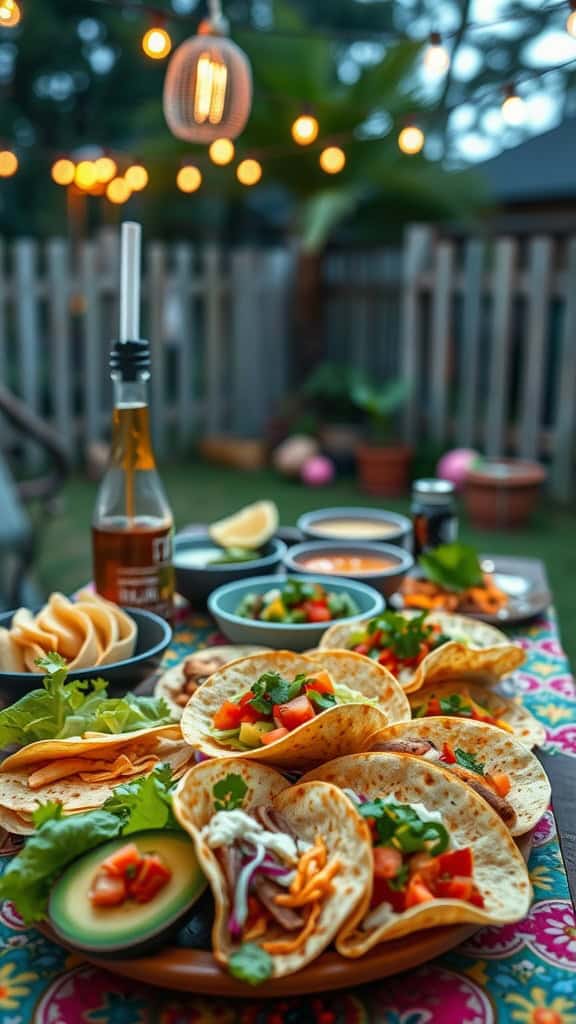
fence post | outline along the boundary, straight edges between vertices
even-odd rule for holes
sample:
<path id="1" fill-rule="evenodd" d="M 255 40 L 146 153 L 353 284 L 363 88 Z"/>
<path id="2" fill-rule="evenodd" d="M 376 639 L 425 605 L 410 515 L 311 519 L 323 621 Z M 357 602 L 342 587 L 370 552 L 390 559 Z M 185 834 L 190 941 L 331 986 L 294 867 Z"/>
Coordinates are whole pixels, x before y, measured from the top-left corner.
<path id="1" fill-rule="evenodd" d="M 195 380 L 196 358 L 195 348 L 196 342 L 195 319 L 191 307 L 195 299 L 191 296 L 192 258 L 192 248 L 186 244 L 179 244 L 175 249 L 176 272 L 176 291 L 180 313 L 179 363 L 178 367 L 177 396 L 178 419 L 177 428 L 181 450 L 185 449 L 190 441 L 195 414 L 196 393 L 194 388 Z"/>
<path id="2" fill-rule="evenodd" d="M 519 446 L 519 455 L 530 459 L 537 458 L 539 453 L 539 443 L 543 406 L 543 380 L 545 360 L 545 340 L 548 328 L 550 275 L 551 271 L 551 239 L 544 237 L 537 237 L 530 242 L 530 264 L 528 284 L 527 318 L 525 336 L 525 366 L 522 387 Z"/>
<path id="3" fill-rule="evenodd" d="M 205 288 L 204 292 L 205 310 L 205 387 L 206 391 L 205 402 L 205 433 L 210 434 L 217 434 L 223 429 L 224 413 L 222 398 L 223 345 L 222 285 L 221 252 L 216 245 L 211 244 L 204 250 L 204 274 Z"/>
<path id="4" fill-rule="evenodd" d="M 47 245 L 47 267 L 50 344 L 49 374 L 51 393 L 54 406 L 54 424 L 68 453 L 72 454 L 75 449 L 74 423 L 72 393 L 72 377 L 69 312 L 71 270 L 68 257 L 68 245 L 64 239 L 52 238 Z"/>
<path id="5" fill-rule="evenodd" d="M 435 268 L 433 290 L 431 343 L 430 350 L 429 376 L 431 383 L 430 410 L 430 425 L 432 438 L 439 446 L 446 440 L 448 405 L 451 309 L 452 295 L 452 279 L 454 248 L 452 242 L 442 241 L 437 244 L 435 256 Z"/>
<path id="6" fill-rule="evenodd" d="M 80 253 L 80 272 L 81 290 L 84 301 L 84 314 L 81 328 L 84 353 L 84 375 L 82 392 L 84 397 L 83 436 L 86 445 L 101 439 L 102 433 L 102 362 L 107 362 L 108 352 L 102 333 L 101 302 L 98 284 L 97 249 L 92 241 L 83 242 Z"/>
<path id="7" fill-rule="evenodd" d="M 477 442 L 478 381 L 480 366 L 481 314 L 483 287 L 483 274 L 485 254 L 485 244 L 476 238 L 466 242 L 465 255 L 461 358 L 461 371 L 459 413 L 458 420 L 458 442 L 464 447 L 473 447 Z"/>
<path id="8" fill-rule="evenodd" d="M 491 354 L 489 372 L 485 440 L 486 455 L 499 457 L 504 451 L 508 404 L 512 301 L 516 254 L 516 242 L 509 238 L 502 238 L 497 241 L 495 251 L 495 264 L 492 280 L 493 305 L 491 331 Z"/>
<path id="9" fill-rule="evenodd" d="M 554 406 L 557 411 L 554 435 L 554 444 L 551 485 L 553 495 L 561 500 L 570 500 L 574 491 L 574 470 L 576 434 L 576 286 L 576 237 L 571 237 L 567 247 L 567 263 L 564 279 L 564 292 L 565 308 L 561 339 L 558 380 Z"/>
<path id="10" fill-rule="evenodd" d="M 433 234 L 429 226 L 413 225 L 408 228 L 405 235 L 402 277 L 402 311 L 400 335 L 400 358 L 401 372 L 410 389 L 403 416 L 403 435 L 406 442 L 414 444 L 417 429 L 419 401 L 419 380 L 421 368 L 421 323 L 419 274 L 424 270 L 432 245 Z"/>
<path id="11" fill-rule="evenodd" d="M 40 356 L 41 350 L 39 333 L 36 272 L 37 242 L 25 238 L 15 241 L 15 273 L 16 333 L 18 341 L 19 367 L 19 382 L 21 394 L 24 401 L 34 413 L 40 413 Z M 39 464 L 40 454 L 38 447 L 32 443 L 26 443 L 24 449 L 26 465 L 30 468 L 35 468 Z"/>

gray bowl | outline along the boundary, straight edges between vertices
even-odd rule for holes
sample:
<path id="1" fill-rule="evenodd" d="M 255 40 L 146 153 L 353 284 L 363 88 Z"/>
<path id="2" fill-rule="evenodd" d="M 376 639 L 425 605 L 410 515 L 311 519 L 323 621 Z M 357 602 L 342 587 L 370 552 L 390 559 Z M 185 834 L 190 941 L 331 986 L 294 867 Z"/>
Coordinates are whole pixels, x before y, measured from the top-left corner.
<path id="1" fill-rule="evenodd" d="M 360 544 L 369 543 L 390 544 L 400 546 L 411 551 L 412 535 L 412 523 L 408 517 L 391 511 L 366 507 L 335 507 L 316 510 L 302 515 L 297 522 L 298 527 L 308 540 L 322 540 L 339 543 L 343 541 Z M 354 519 L 359 520 L 376 521 L 390 527 L 390 532 L 386 536 L 360 537 L 356 535 L 344 536 L 335 536 L 324 531 L 322 527 L 323 520 L 343 520 Z"/>
<path id="2" fill-rule="evenodd" d="M 316 647 L 327 628 L 334 623 L 287 623 L 267 622 L 245 619 L 235 614 L 235 610 L 246 595 L 253 592 L 264 593 L 273 588 L 285 586 L 288 575 L 268 577 L 255 577 L 230 583 L 221 587 L 210 596 L 208 603 L 210 613 L 215 618 L 222 633 L 234 643 L 260 645 L 281 650 L 302 651 Z M 313 575 L 306 579 L 314 583 L 319 583 L 327 589 L 347 593 L 354 599 L 359 609 L 358 614 L 333 621 L 348 623 L 376 616 L 383 610 L 385 603 L 381 595 L 370 586 L 340 577 Z"/>
<path id="3" fill-rule="evenodd" d="M 166 621 L 153 613 L 141 609 L 125 608 L 124 611 L 135 621 L 137 628 L 136 648 L 132 657 L 112 664 L 83 669 L 71 673 L 71 679 L 91 680 L 101 677 L 107 679 L 109 695 L 120 696 L 142 684 L 159 666 L 164 651 L 172 640 L 172 629 Z M 0 672 L 0 706 L 6 706 L 19 699 L 27 692 L 41 687 L 42 676 L 37 673 Z M 10 628 L 14 610 L 0 615 L 0 627 Z"/>
<path id="4" fill-rule="evenodd" d="M 214 565 L 186 565 L 186 556 L 194 558 L 194 553 L 207 548 L 218 549 L 206 531 L 202 533 L 186 534 L 177 534 L 174 543 L 174 562 L 177 591 L 193 604 L 204 604 L 213 590 L 227 583 L 252 576 L 272 573 L 280 569 L 287 549 L 284 542 L 276 538 L 271 539 L 262 549 L 262 556 L 247 562 L 230 563 Z"/>
<path id="5" fill-rule="evenodd" d="M 388 598 L 396 592 L 404 578 L 414 565 L 414 558 L 402 548 L 392 545 L 376 543 L 358 543 L 343 541 L 309 541 L 292 547 L 284 556 L 284 564 L 288 570 L 304 575 L 315 575 L 315 570 L 307 570 L 301 561 L 302 557 L 337 555 L 380 556 L 395 561 L 389 568 L 348 574 L 334 572 L 329 574 L 333 580 L 353 579 L 368 584 Z"/>

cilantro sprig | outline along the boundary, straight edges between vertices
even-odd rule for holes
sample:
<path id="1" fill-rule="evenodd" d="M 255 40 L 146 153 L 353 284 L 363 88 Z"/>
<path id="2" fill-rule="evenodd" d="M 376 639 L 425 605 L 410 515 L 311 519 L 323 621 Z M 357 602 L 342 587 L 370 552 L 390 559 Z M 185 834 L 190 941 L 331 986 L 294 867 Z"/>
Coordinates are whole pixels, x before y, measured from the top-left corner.
<path id="1" fill-rule="evenodd" d="M 213 786 L 214 806 L 216 811 L 230 811 L 241 807 L 249 787 L 241 775 L 230 773 Z"/>
<path id="2" fill-rule="evenodd" d="M 460 543 L 453 543 L 438 546 L 438 547 L 421 555 L 419 559 L 419 565 L 423 571 L 426 578 L 446 590 L 458 593 L 472 587 L 484 585 L 484 577 L 478 556 L 474 548 Z"/>
<path id="3" fill-rule="evenodd" d="M 291 681 L 284 678 L 277 672 L 265 672 L 252 687 L 253 698 L 247 703 L 256 711 L 265 715 L 271 714 L 274 705 L 285 704 L 300 694 L 307 678 L 306 674 L 299 674 Z"/>
<path id="4" fill-rule="evenodd" d="M 477 760 L 475 755 L 460 748 L 455 748 L 454 753 L 457 764 L 466 769 L 482 776 L 485 774 L 484 764 Z"/>
<path id="5" fill-rule="evenodd" d="M 399 660 L 409 660 L 417 657 L 423 644 L 430 642 L 434 634 L 434 627 L 426 623 L 427 612 L 411 617 L 407 617 L 392 611 L 387 611 L 369 622 L 366 630 L 370 638 L 376 633 L 381 633 L 378 647 L 390 649 Z"/>
<path id="6" fill-rule="evenodd" d="M 376 845 L 392 846 L 404 853 L 409 854 L 425 850 L 433 856 L 438 855 L 448 848 L 449 842 L 448 832 L 442 823 L 433 821 L 424 821 L 410 805 L 385 802 L 380 798 L 359 805 L 357 809 L 363 817 L 372 819 L 376 834 Z"/>

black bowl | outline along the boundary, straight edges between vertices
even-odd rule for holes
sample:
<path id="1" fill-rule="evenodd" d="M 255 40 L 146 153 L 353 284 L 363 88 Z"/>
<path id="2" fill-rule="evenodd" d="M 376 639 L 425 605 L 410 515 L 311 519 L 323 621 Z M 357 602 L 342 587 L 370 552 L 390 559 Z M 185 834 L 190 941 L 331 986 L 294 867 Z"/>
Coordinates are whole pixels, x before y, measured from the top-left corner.
<path id="1" fill-rule="evenodd" d="M 135 651 L 131 658 L 107 665 L 83 669 L 70 674 L 73 679 L 91 680 L 101 677 L 107 680 L 109 694 L 119 696 L 133 690 L 158 668 L 164 651 L 171 642 L 172 630 L 169 624 L 163 619 L 148 611 L 132 608 L 124 609 L 137 625 L 137 637 Z M 38 673 L 22 673 L 0 672 L 0 706 L 6 706 L 12 703 L 28 692 L 41 687 L 42 676 Z M 0 615 L 0 627 L 10 628 L 14 610 Z"/>
<path id="2" fill-rule="evenodd" d="M 194 605 L 204 605 L 210 595 L 216 588 L 233 581 L 255 576 L 272 574 L 281 568 L 287 545 L 275 537 L 264 545 L 260 556 L 249 561 L 235 563 L 186 565 L 179 562 L 179 555 L 208 547 L 217 547 L 211 540 L 207 531 L 200 532 L 176 534 L 174 545 L 174 562 L 177 591 Z"/>

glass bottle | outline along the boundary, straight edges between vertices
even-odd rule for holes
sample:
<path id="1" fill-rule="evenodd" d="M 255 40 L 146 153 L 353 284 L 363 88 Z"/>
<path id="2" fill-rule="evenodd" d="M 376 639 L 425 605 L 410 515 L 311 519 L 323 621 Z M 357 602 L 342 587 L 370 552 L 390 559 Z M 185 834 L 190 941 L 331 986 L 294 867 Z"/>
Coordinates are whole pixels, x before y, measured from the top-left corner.
<path id="1" fill-rule="evenodd" d="M 150 436 L 147 384 L 150 376 L 148 343 L 144 341 L 129 341 L 115 344 L 111 358 L 111 374 L 114 390 L 113 429 L 110 464 L 101 482 L 95 506 L 92 527 L 93 555 L 93 576 L 97 592 L 120 605 L 143 608 L 171 619 L 173 607 L 174 577 L 172 550 L 173 518 L 156 466 Z"/>
<path id="2" fill-rule="evenodd" d="M 415 557 L 440 545 L 455 542 L 458 536 L 458 519 L 455 501 L 455 486 L 450 482 L 442 479 L 433 478 L 416 480 L 413 484 L 411 510 L 413 526 L 413 552 Z"/>

